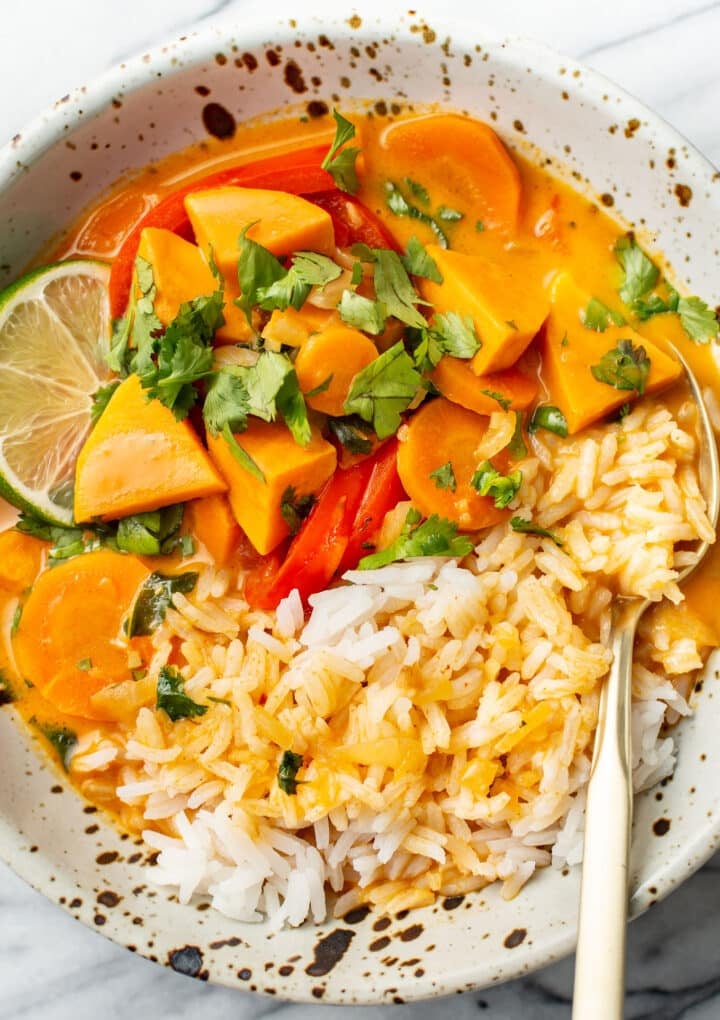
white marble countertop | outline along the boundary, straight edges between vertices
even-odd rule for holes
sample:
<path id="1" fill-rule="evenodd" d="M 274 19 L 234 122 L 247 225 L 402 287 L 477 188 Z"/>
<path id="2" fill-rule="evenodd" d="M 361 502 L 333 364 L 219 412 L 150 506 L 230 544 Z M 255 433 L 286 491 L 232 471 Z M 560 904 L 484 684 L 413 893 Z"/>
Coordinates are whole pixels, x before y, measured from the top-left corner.
<path id="1" fill-rule="evenodd" d="M 458 1020 L 484 1015 L 495 1020 L 561 1020 L 570 1016 L 571 959 L 501 987 L 443 1001 L 377 1008 L 294 1006 L 192 981 L 140 959 L 86 929 L 31 890 L 0 863 L 0 1020 L 181 1020 L 241 1020 L 279 1013 L 286 1020 L 351 1013 L 359 1018 L 425 1020 L 450 1013 Z M 661 114 L 720 166 L 720 64 L 716 58 L 720 29 L 720 3 L 709 0 L 603 0 L 602 4 L 578 4 L 576 0 L 474 0 L 471 9 L 479 21 L 500 30 L 529 35 L 580 59 L 619 83 Z M 0 33 L 0 144 L 55 99 L 124 58 L 205 21 L 240 21 L 248 0 L 71 0 L 4 0 Z M 720 1015 L 720 859 L 719 855 L 676 892 L 630 927 L 626 1016 L 635 1020 L 716 1020 Z M 416 5 L 426 15 L 442 8 L 438 0 Z M 366 12 L 379 0 L 356 5 Z"/>

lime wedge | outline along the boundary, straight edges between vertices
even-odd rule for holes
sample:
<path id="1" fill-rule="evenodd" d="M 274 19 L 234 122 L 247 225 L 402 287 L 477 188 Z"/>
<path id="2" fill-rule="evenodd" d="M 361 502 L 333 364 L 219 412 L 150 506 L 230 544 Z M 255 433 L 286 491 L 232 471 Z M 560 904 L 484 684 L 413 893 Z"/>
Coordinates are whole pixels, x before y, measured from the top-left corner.
<path id="1" fill-rule="evenodd" d="M 106 264 L 88 260 L 71 260 L 30 272 L 0 294 L 0 494 L 15 506 L 55 524 L 72 524 L 72 494 L 76 457 L 91 427 L 92 396 L 112 375 L 104 361 L 110 338 L 108 291 L 109 268 Z"/>

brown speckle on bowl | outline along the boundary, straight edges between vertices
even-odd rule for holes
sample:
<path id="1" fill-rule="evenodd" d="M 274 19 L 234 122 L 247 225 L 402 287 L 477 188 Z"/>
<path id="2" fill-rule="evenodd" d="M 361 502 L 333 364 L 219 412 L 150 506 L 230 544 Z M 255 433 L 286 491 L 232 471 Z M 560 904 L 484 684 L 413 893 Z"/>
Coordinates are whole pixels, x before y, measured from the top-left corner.
<path id="1" fill-rule="evenodd" d="M 692 199 L 693 193 L 691 187 L 685 184 L 679 183 L 675 185 L 674 192 L 681 207 L 685 208 L 689 206 Z"/>
<path id="2" fill-rule="evenodd" d="M 97 902 L 110 909 L 115 908 L 121 901 L 122 897 L 112 890 L 105 890 L 97 895 Z"/>
<path id="3" fill-rule="evenodd" d="M 230 139 L 234 136 L 236 129 L 236 122 L 232 113 L 219 103 L 211 102 L 204 106 L 202 112 L 202 121 L 208 133 L 220 140 Z"/>
<path id="4" fill-rule="evenodd" d="M 403 931 L 399 933 L 399 938 L 404 942 L 412 941 L 419 937 L 424 931 L 422 924 L 414 924 Z"/>
<path id="5" fill-rule="evenodd" d="M 378 952 L 383 950 L 389 945 L 391 940 L 389 936 L 383 936 L 370 943 L 369 950 L 373 952 Z"/>
<path id="6" fill-rule="evenodd" d="M 515 948 L 521 944 L 525 939 L 527 935 L 527 930 L 524 928 L 516 928 L 507 935 L 503 942 L 503 944 L 506 948 L 511 949 Z"/>
<path id="7" fill-rule="evenodd" d="M 297 94 L 302 94 L 307 91 L 307 86 L 300 66 L 293 60 L 287 60 L 284 72 L 284 79 L 287 85 Z"/>
<path id="8" fill-rule="evenodd" d="M 665 836 L 671 827 L 671 821 L 666 818 L 659 818 L 653 824 L 653 833 L 657 836 Z"/>
<path id="9" fill-rule="evenodd" d="M 203 962 L 203 955 L 198 946 L 187 945 L 181 948 L 173 950 L 168 954 L 168 964 L 173 970 L 190 977 L 198 977 L 201 971 Z"/>

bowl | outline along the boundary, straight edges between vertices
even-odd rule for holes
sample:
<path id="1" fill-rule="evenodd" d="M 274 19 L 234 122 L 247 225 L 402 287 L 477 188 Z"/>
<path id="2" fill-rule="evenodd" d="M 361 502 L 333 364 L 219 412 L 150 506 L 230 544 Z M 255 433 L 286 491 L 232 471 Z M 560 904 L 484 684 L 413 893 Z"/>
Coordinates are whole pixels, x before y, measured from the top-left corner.
<path id="1" fill-rule="evenodd" d="M 692 291 L 717 304 L 715 223 L 720 221 L 720 175 L 670 127 L 604 78 L 534 43 L 499 37 L 472 22 L 439 23 L 409 12 L 405 16 L 249 18 L 237 29 L 196 33 L 128 62 L 60 101 L 0 152 L 0 286 L 12 281 L 41 247 L 122 174 L 212 133 L 231 138 L 245 119 L 282 109 L 302 107 L 310 118 L 335 104 L 347 110 L 362 99 L 383 113 L 394 104 L 442 103 L 489 121 L 512 148 L 539 161 L 633 226 L 653 249 L 665 252 Z M 265 924 L 245 925 L 203 909 L 203 904 L 181 905 L 171 893 L 152 886 L 151 853 L 83 802 L 49 765 L 29 734 L 12 721 L 12 709 L 0 714 L 0 738 L 4 751 L 4 780 L 0 787 L 0 846 L 3 857 L 20 876 L 79 919 L 119 943 L 183 974 L 299 1001 L 346 1003 L 400 1002 L 491 985 L 543 966 L 573 950 L 579 883 L 578 871 L 543 870 L 514 900 L 504 902 L 495 887 L 389 919 L 363 909 L 320 925 L 272 933 Z M 637 799 L 631 870 L 631 913 L 636 916 L 694 872 L 720 844 L 720 745 L 716 739 L 715 674 L 712 660 L 694 702 L 695 714 L 678 728 L 678 764 L 673 778 Z"/>

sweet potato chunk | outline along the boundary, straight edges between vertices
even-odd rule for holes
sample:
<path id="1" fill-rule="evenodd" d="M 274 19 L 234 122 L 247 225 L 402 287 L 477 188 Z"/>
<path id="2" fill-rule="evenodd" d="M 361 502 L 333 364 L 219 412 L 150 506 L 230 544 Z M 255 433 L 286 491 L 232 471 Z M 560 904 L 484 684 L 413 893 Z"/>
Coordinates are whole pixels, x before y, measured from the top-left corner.
<path id="1" fill-rule="evenodd" d="M 154 307 L 160 321 L 166 326 L 176 316 L 181 304 L 197 297 L 210 294 L 218 289 L 218 285 L 200 248 L 168 230 L 157 228 L 146 228 L 142 231 L 138 254 L 152 265 L 156 293 Z M 225 324 L 218 329 L 215 337 L 218 342 L 247 342 L 252 339 L 252 331 L 243 312 L 232 302 L 239 292 L 236 275 L 225 280 L 225 293 L 226 299 L 223 310 Z"/>
<path id="2" fill-rule="evenodd" d="M 278 256 L 284 256 L 300 250 L 310 250 L 331 255 L 335 250 L 332 220 L 326 211 L 298 196 L 285 192 L 229 186 L 191 193 L 185 199 L 185 207 L 191 222 L 198 245 L 206 253 L 211 249 L 217 266 L 227 278 L 236 272 L 239 250 L 238 242 L 242 231 L 253 223 L 246 235 Z"/>
<path id="3" fill-rule="evenodd" d="M 77 461 L 74 509 L 75 519 L 81 523 L 95 518 L 114 519 L 225 491 L 227 487 L 188 421 L 176 421 L 172 412 L 158 400 L 148 398 L 137 376 L 131 374 L 117 389 L 81 450 Z"/>
<path id="4" fill-rule="evenodd" d="M 438 313 L 454 312 L 472 318 L 482 345 L 472 361 L 472 368 L 479 376 L 507 368 L 514 364 L 536 335 L 548 314 L 549 302 L 543 286 L 529 275 L 526 263 L 509 257 L 500 263 L 475 255 L 469 255 L 428 245 L 427 250 L 436 263 L 443 278 L 442 285 L 423 278 L 420 282 L 421 296 L 431 303 Z"/>
<path id="5" fill-rule="evenodd" d="M 318 492 L 334 471 L 337 458 L 335 448 L 314 430 L 310 441 L 305 448 L 296 443 L 286 425 L 280 421 L 269 423 L 250 417 L 247 430 L 236 435 L 236 440 L 253 460 L 265 477 L 264 483 L 250 473 L 236 460 L 230 447 L 222 436 L 208 436 L 210 454 L 228 483 L 230 503 L 235 517 L 260 555 L 266 555 L 288 535 L 289 529 L 281 511 L 281 503 L 288 489 L 293 488 L 296 497 Z"/>
<path id="6" fill-rule="evenodd" d="M 222 566 L 228 561 L 240 538 L 240 531 L 226 496 L 221 493 L 189 502 L 186 509 L 188 522 L 192 533 L 199 541 L 203 543 L 218 565 Z"/>
<path id="7" fill-rule="evenodd" d="M 664 388 L 682 376 L 681 364 L 628 326 L 608 326 L 602 333 L 584 326 L 583 316 L 591 295 L 580 288 L 568 273 L 563 272 L 556 277 L 551 292 L 552 307 L 539 347 L 542 361 L 542 378 L 548 390 L 548 402 L 557 406 L 565 415 L 570 433 L 575 433 L 638 397 L 636 391 L 619 389 L 592 376 L 591 367 L 598 364 L 604 354 L 617 346 L 620 340 L 630 340 L 634 347 L 642 346 L 651 362 L 645 392 L 652 393 Z"/>

